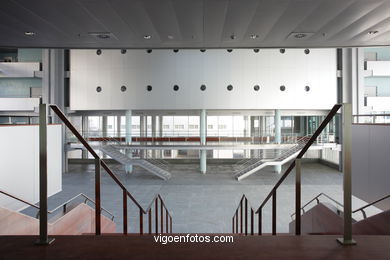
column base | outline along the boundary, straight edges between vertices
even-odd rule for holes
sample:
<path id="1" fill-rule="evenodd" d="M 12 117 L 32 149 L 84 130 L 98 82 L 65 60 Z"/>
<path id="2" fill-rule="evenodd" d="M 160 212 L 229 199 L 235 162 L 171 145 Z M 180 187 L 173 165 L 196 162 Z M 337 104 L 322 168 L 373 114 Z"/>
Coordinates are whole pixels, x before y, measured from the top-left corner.
<path id="1" fill-rule="evenodd" d="M 340 244 L 344 246 L 356 245 L 357 244 L 355 240 L 352 239 L 348 240 L 344 240 L 344 238 L 337 238 L 336 241 Z"/>
<path id="2" fill-rule="evenodd" d="M 54 242 L 55 238 L 47 238 L 47 240 L 45 241 L 43 241 L 39 239 L 37 241 L 36 240 L 34 244 L 38 246 L 43 246 L 52 244 Z"/>

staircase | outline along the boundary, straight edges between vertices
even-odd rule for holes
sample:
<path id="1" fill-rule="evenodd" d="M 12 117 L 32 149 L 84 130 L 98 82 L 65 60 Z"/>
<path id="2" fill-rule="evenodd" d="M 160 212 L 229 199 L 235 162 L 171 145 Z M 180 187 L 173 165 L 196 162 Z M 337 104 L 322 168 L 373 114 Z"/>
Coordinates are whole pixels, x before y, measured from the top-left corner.
<path id="1" fill-rule="evenodd" d="M 276 158 L 271 160 L 267 160 L 260 158 L 251 159 L 247 161 L 240 166 L 238 168 L 234 175 L 235 178 L 240 181 L 245 178 L 262 169 L 267 166 L 276 165 L 282 165 L 294 158 L 305 145 L 310 138 L 310 136 L 306 136 L 299 139 L 298 140 L 297 144 L 283 152 L 278 154 Z"/>
<path id="2" fill-rule="evenodd" d="M 157 160 L 153 159 L 132 159 L 123 153 L 113 145 L 103 145 L 98 148 L 102 151 L 102 152 L 109 156 L 113 159 L 124 165 L 136 165 L 145 169 L 162 179 L 167 180 L 171 178 L 171 173 L 166 170 L 167 169 L 167 165 Z"/>

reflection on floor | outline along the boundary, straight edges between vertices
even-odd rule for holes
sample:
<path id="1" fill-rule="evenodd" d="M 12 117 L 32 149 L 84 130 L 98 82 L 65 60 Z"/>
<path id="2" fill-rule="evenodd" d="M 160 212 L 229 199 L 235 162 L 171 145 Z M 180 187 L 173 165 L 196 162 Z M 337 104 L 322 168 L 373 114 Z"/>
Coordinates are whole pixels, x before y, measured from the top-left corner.
<path id="1" fill-rule="evenodd" d="M 240 182 L 233 178 L 233 169 L 231 165 L 209 165 L 207 175 L 200 175 L 198 165 L 192 164 L 171 164 L 172 179 L 165 181 L 161 180 L 141 168 L 135 167 L 133 174 L 125 174 L 123 166 L 116 164 L 109 165 L 138 201 L 145 207 L 149 204 L 156 193 L 160 193 L 164 199 L 173 216 L 173 233 L 226 233 L 231 232 L 231 219 L 241 197 L 245 193 L 254 207 L 258 207 L 280 176 L 272 171 L 272 167 L 268 167 Z M 318 163 L 303 163 L 302 168 L 302 203 L 307 202 L 321 192 L 325 193 L 342 203 L 342 174 L 336 170 Z M 63 191 L 49 198 L 49 209 L 56 206 L 81 192 L 93 198 L 94 194 L 94 165 L 86 165 L 70 164 L 69 172 L 63 175 Z M 294 172 L 285 181 L 278 191 L 277 196 L 277 230 L 281 233 L 288 233 L 288 224 L 291 220 L 290 214 L 294 212 L 295 199 Z M 121 191 L 102 169 L 102 206 L 112 212 L 116 216 L 115 220 L 118 232 L 122 231 L 122 195 Z M 129 210 L 129 226 L 130 232 L 138 232 L 138 211 L 130 205 Z M 263 232 L 267 233 L 271 231 L 271 208 L 268 204 L 263 211 Z M 365 203 L 355 198 L 352 207 L 356 208 Z"/>

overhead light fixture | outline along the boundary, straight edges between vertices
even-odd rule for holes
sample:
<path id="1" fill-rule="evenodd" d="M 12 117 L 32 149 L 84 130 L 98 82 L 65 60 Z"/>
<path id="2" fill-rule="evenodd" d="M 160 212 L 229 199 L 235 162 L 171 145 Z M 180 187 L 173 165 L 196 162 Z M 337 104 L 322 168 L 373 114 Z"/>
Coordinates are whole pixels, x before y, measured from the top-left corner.
<path id="1" fill-rule="evenodd" d="M 372 30 L 367 33 L 370 35 L 374 35 L 380 32 L 377 30 Z"/>
<path id="2" fill-rule="evenodd" d="M 116 37 L 110 32 L 90 32 L 87 34 L 96 38 L 105 40 L 108 39 L 112 38 L 116 39 Z"/>
<path id="3" fill-rule="evenodd" d="M 27 36 L 33 36 L 37 33 L 30 31 L 26 31 L 24 34 Z"/>
<path id="4" fill-rule="evenodd" d="M 145 35 L 143 38 L 147 40 L 151 39 L 152 38 L 151 35 Z"/>
<path id="5" fill-rule="evenodd" d="M 174 36 L 170 35 L 168 35 L 167 38 L 171 40 L 174 39 Z"/>
<path id="6" fill-rule="evenodd" d="M 289 34 L 287 38 L 290 39 L 299 40 L 306 39 L 312 36 L 313 34 L 314 36 L 314 33 L 302 32 L 293 32 Z"/>
<path id="7" fill-rule="evenodd" d="M 233 33 L 230 37 L 231 41 L 232 40 L 236 39 L 236 37 Z"/>
<path id="8" fill-rule="evenodd" d="M 250 37 L 252 39 L 256 39 L 260 36 L 256 34 L 255 34 L 251 34 Z"/>

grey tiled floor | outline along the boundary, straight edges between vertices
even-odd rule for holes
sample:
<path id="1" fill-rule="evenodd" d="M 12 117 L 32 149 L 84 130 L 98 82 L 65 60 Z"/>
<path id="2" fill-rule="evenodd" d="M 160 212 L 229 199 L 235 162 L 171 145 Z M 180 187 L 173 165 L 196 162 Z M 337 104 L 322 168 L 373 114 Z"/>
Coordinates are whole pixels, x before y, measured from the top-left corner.
<path id="1" fill-rule="evenodd" d="M 209 165 L 207 175 L 200 175 L 198 165 L 192 164 L 188 165 L 171 165 L 170 170 L 172 177 L 169 181 L 164 181 L 147 172 L 141 168 L 135 167 L 133 174 L 125 174 L 123 166 L 116 164 L 109 165 L 128 189 L 144 208 L 148 205 L 156 193 L 160 193 L 173 216 L 173 231 L 187 233 L 220 233 L 231 232 L 231 220 L 242 194 L 247 194 L 251 205 L 257 208 L 269 192 L 280 176 L 272 171 L 271 167 L 266 168 L 242 181 L 238 182 L 233 177 L 233 169 L 231 165 Z M 318 163 L 303 163 L 302 168 L 302 203 L 305 203 L 321 192 L 327 193 L 338 201 L 342 201 L 342 173 Z M 78 193 L 84 193 L 92 198 L 94 197 L 94 166 L 71 164 L 69 168 L 69 172 L 63 175 L 63 191 L 49 198 L 49 208 L 55 207 Z M 278 232 L 288 232 L 288 224 L 291 220 L 290 215 L 294 210 L 295 201 L 294 196 L 295 188 L 294 184 L 295 174 L 291 173 L 277 192 L 277 224 Z M 122 192 L 102 169 L 102 206 L 114 214 L 118 232 L 122 230 Z M 138 210 L 129 204 L 129 226 L 130 232 L 138 232 Z M 263 214 L 263 232 L 271 232 L 271 214 L 270 201 L 264 209 Z"/>

